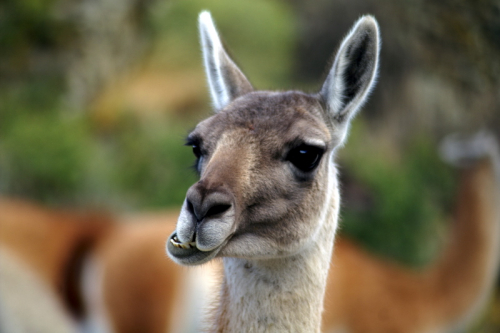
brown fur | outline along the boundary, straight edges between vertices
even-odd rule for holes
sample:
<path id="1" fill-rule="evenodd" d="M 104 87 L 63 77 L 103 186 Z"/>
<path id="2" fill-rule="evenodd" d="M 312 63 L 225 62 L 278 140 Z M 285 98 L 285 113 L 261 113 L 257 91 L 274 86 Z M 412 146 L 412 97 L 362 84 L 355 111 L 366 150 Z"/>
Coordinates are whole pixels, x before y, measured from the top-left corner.
<path id="1" fill-rule="evenodd" d="M 165 235 L 173 231 L 175 227 L 176 214 L 167 214 L 156 217 L 149 217 L 145 216 L 131 219 L 135 223 L 129 223 L 119 227 L 99 248 L 96 252 L 98 262 L 104 269 L 103 291 L 104 302 L 113 326 L 116 332 L 123 333 L 147 332 L 154 333 L 166 332 L 171 322 L 176 320 L 172 317 L 175 313 L 175 307 L 183 305 L 182 278 L 186 269 L 178 267 L 164 254 Z"/>
<path id="2" fill-rule="evenodd" d="M 168 213 L 144 214 L 137 216 L 120 217 L 99 213 L 85 213 L 47 209 L 37 205 L 17 200 L 2 198 L 0 202 L 0 244 L 28 267 L 49 286 L 67 310 L 67 315 L 83 320 L 89 312 L 88 304 L 84 304 L 81 286 L 86 260 L 95 258 L 98 264 L 104 268 L 105 273 L 102 281 L 97 280 L 97 276 L 93 277 L 93 284 L 102 284 L 104 305 L 112 327 L 117 333 L 138 332 L 160 333 L 173 326 L 181 318 L 176 318 L 176 308 L 183 304 L 183 276 L 187 269 L 175 265 L 165 254 L 165 234 L 171 233 L 175 228 L 177 212 Z M 34 300 L 23 300 L 30 303 Z"/>

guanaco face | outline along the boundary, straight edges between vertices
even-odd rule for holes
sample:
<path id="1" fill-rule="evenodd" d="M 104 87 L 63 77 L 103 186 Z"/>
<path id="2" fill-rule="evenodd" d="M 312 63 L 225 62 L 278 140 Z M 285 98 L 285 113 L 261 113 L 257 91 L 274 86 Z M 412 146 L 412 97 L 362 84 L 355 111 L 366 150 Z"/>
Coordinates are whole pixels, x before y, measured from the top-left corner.
<path id="1" fill-rule="evenodd" d="M 187 265 L 201 264 L 217 256 L 237 257 L 251 259 L 265 259 L 283 257 L 297 253 L 314 242 L 322 226 L 330 200 L 336 172 L 333 158 L 336 148 L 342 145 L 347 135 L 349 123 L 368 95 L 374 83 L 378 65 L 379 41 L 378 27 L 374 18 L 367 16 L 361 18 L 343 41 L 327 78 L 320 92 L 314 95 L 296 91 L 278 92 L 254 91 L 251 84 L 225 52 L 209 13 L 204 11 L 200 16 L 199 23 L 204 60 L 215 114 L 199 124 L 189 135 L 187 141 L 193 148 L 200 180 L 188 190 L 175 231 L 167 241 L 167 252 L 174 261 Z"/>

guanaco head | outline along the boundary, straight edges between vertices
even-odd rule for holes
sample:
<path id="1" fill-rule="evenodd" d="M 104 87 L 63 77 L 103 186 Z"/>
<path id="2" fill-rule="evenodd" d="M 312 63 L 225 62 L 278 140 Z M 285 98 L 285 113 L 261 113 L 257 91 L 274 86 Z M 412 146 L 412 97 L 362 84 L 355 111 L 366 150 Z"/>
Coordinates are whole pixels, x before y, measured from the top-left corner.
<path id="1" fill-rule="evenodd" d="M 360 18 L 341 44 L 323 87 L 319 93 L 311 94 L 295 91 L 279 92 L 255 91 L 245 76 L 225 52 L 209 12 L 203 12 L 198 16 L 204 63 L 215 114 L 197 125 L 187 138 L 188 144 L 192 146 L 200 179 L 188 191 L 178 221 L 176 230 L 167 241 L 167 252 L 174 261 L 186 265 L 202 264 L 217 256 L 224 256 L 257 259 L 282 257 L 297 253 L 314 241 L 325 219 L 325 212 L 331 204 L 336 172 L 333 157 L 336 148 L 342 145 L 348 132 L 349 123 L 366 99 L 374 84 L 378 66 L 379 44 L 379 32 L 376 20 L 370 16 Z"/>
<path id="2" fill-rule="evenodd" d="M 494 134 L 486 130 L 482 130 L 470 136 L 461 135 L 456 133 L 449 135 L 442 140 L 440 147 L 440 153 L 442 158 L 447 162 L 458 167 L 466 167 L 474 163 L 478 160 L 486 158 L 491 158 L 494 160 L 499 160 L 499 146 Z"/>

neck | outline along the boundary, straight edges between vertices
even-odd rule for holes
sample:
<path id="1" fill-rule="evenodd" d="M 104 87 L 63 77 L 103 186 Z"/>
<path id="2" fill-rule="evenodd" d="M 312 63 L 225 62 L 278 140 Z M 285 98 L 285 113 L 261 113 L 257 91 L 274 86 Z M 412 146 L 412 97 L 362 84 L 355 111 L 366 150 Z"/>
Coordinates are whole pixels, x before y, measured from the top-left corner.
<path id="1" fill-rule="evenodd" d="M 336 177 L 330 177 L 331 189 L 327 195 L 326 201 L 328 205 L 321 217 L 323 222 L 317 238 L 309 248 L 295 255 L 283 258 L 267 260 L 250 260 L 234 258 L 224 258 L 224 280 L 222 286 L 220 302 L 216 314 L 214 332 L 320 332 L 323 307 L 323 301 L 333 245 L 335 231 L 337 224 L 339 200 Z"/>

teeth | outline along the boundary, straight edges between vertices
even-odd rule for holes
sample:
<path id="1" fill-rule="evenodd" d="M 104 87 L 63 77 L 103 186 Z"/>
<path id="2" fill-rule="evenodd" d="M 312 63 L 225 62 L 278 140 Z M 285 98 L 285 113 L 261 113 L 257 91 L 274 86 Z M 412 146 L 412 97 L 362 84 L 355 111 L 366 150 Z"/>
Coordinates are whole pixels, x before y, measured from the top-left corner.
<path id="1" fill-rule="evenodd" d="M 196 246 L 196 242 L 189 242 L 181 243 L 177 237 L 178 236 L 174 236 L 170 241 L 172 245 L 173 245 L 178 248 L 187 249 L 195 248 Z"/>

